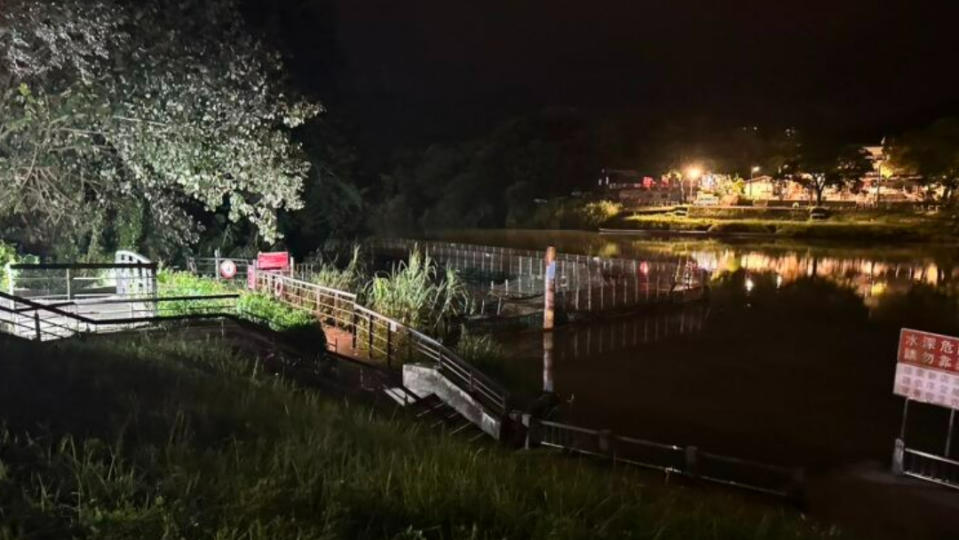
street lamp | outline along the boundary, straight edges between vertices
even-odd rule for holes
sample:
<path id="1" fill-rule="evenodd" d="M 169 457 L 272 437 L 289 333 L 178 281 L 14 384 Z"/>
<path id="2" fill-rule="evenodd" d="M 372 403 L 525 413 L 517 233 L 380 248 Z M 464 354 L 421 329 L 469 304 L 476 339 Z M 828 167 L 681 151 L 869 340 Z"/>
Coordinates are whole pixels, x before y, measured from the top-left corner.
<path id="1" fill-rule="evenodd" d="M 685 177 L 690 179 L 693 181 L 699 179 L 702 174 L 702 169 L 697 166 L 687 166 Z M 681 187 L 684 201 L 685 203 L 685 178 Z M 690 193 L 692 188 L 692 184 L 690 184 Z"/>

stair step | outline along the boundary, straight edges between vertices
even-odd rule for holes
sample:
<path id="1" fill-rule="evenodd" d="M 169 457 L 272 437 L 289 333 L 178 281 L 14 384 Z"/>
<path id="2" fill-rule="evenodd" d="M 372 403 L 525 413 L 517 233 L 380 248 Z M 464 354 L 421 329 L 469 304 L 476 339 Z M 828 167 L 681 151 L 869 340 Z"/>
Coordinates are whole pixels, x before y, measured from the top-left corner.
<path id="1" fill-rule="evenodd" d="M 483 438 L 487 435 L 484 431 L 480 430 L 478 430 L 478 431 L 474 436 L 469 439 L 469 442 L 474 442 Z"/>
<path id="2" fill-rule="evenodd" d="M 447 406 L 442 402 L 437 402 L 439 403 L 429 405 L 415 416 L 419 417 L 423 417 L 428 416 L 442 409 Z"/>
<path id="3" fill-rule="evenodd" d="M 468 421 L 464 421 L 464 423 L 463 423 L 454 429 L 450 432 L 451 436 L 453 434 L 459 433 L 463 431 L 472 427 L 474 427 L 472 423 Z"/>
<path id="4" fill-rule="evenodd" d="M 390 388 L 385 388 L 384 392 L 398 404 L 404 406 L 412 405 L 417 402 L 417 398 L 406 390 L 399 387 L 394 387 Z"/>

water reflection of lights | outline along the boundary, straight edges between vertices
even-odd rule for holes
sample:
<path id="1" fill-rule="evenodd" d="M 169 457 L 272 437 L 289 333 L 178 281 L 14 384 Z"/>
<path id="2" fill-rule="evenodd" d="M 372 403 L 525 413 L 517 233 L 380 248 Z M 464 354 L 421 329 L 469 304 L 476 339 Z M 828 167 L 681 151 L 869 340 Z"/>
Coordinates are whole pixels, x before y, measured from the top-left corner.
<path id="1" fill-rule="evenodd" d="M 959 279 L 959 266 L 945 272 L 933 262 L 925 261 L 914 263 L 906 262 L 900 263 L 859 258 L 813 257 L 796 254 L 770 255 L 759 252 L 737 252 L 733 250 L 693 252 L 691 255 L 700 268 L 715 276 L 726 271 L 733 272 L 740 269 L 753 273 L 771 272 L 776 274 L 777 286 L 790 283 L 802 277 L 818 276 L 839 283 L 853 286 L 864 296 L 871 294 L 871 288 L 878 279 L 885 281 L 884 291 L 894 284 L 924 283 L 939 287 L 950 275 L 954 280 Z"/>
<path id="2" fill-rule="evenodd" d="M 879 296 L 885 293 L 887 289 L 888 284 L 884 281 L 879 281 L 881 282 L 874 283 L 870 288 L 869 292 L 870 296 Z"/>

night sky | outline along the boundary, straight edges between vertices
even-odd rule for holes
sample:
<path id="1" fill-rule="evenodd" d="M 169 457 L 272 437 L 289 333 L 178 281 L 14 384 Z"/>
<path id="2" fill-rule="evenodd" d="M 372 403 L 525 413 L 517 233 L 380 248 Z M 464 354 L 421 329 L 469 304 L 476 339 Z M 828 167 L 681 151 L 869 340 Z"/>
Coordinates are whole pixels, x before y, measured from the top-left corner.
<path id="1" fill-rule="evenodd" d="M 443 0 L 291 0 L 280 24 L 290 59 L 301 80 L 338 112 L 348 115 L 363 129 L 390 143 L 474 136 L 510 116 L 551 107 L 571 107 L 591 115 L 632 118 L 637 129 L 657 129 L 666 123 L 704 122 L 718 126 L 752 125 L 814 128 L 864 140 L 957 112 L 959 105 L 959 36 L 956 7 L 917 2 L 813 1 L 646 2 L 529 0 L 468 2 Z"/>

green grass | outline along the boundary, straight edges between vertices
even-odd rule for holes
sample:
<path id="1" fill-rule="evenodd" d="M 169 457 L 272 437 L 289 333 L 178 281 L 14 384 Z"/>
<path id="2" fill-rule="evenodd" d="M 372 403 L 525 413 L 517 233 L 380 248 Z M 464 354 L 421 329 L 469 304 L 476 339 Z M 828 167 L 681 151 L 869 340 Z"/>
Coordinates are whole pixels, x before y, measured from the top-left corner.
<path id="1" fill-rule="evenodd" d="M 447 333 L 449 320 L 470 312 L 472 308 L 466 286 L 455 270 L 448 268 L 443 272 L 433 259 L 415 248 L 410 253 L 408 259 L 395 265 L 388 274 L 374 276 L 360 294 L 362 302 L 376 312 L 396 320 L 405 325 L 432 335 L 443 335 Z"/>
<path id="2" fill-rule="evenodd" d="M 381 413 L 355 403 L 333 401 L 264 373 L 256 361 L 237 355 L 221 343 L 145 337 L 114 344 L 98 341 L 37 348 L 0 342 L 0 404 L 4 426 L 0 431 L 0 538 L 213 538 L 222 539 L 365 538 L 746 538 L 759 539 L 836 537 L 776 505 L 754 502 L 738 493 L 667 485 L 662 476 L 641 474 L 627 469 L 608 470 L 585 460 L 557 458 L 537 452 L 515 452 L 431 433 L 404 417 Z"/>
<path id="3" fill-rule="evenodd" d="M 722 234 L 742 233 L 772 235 L 785 238 L 869 241 L 906 241 L 930 239 L 948 231 L 942 229 L 936 230 L 933 223 L 921 221 L 903 221 L 891 219 L 858 219 L 837 217 L 822 221 L 804 221 L 773 219 L 732 219 L 687 217 L 668 215 L 637 215 L 620 218 L 609 223 L 607 227 L 643 230 L 668 231 L 695 231 Z"/>
<path id="4" fill-rule="evenodd" d="M 320 260 L 309 277 L 309 281 L 318 285 L 343 291 L 354 292 L 362 288 L 364 283 L 367 279 L 367 275 L 360 262 L 360 248 L 357 244 L 353 249 L 350 259 L 346 266 L 340 269 L 336 260 Z"/>
<path id="5" fill-rule="evenodd" d="M 158 295 L 162 297 L 181 296 L 198 296 L 228 294 L 239 294 L 236 304 L 237 313 L 256 322 L 264 322 L 275 330 L 287 330 L 316 325 L 316 319 L 307 311 L 290 307 L 267 295 L 251 292 L 226 282 L 197 276 L 188 272 L 164 271 L 158 274 L 157 285 Z M 184 301 L 164 302 L 163 307 L 166 315 L 188 314 L 205 305 L 213 307 L 222 305 L 223 300 L 199 301 Z"/>

